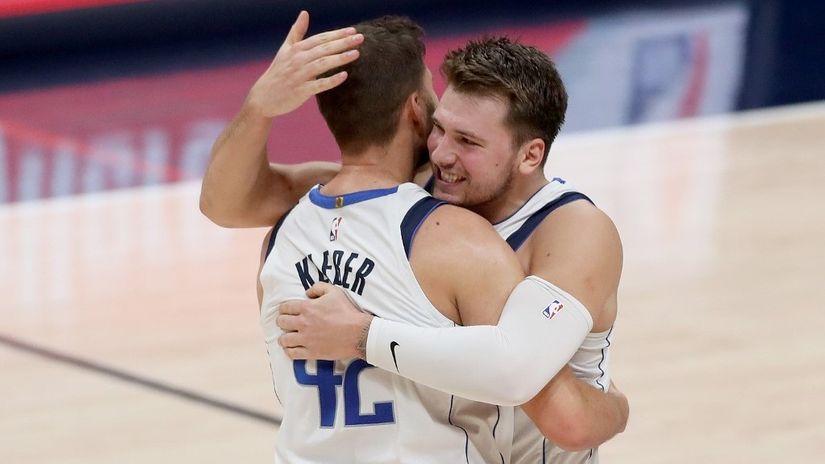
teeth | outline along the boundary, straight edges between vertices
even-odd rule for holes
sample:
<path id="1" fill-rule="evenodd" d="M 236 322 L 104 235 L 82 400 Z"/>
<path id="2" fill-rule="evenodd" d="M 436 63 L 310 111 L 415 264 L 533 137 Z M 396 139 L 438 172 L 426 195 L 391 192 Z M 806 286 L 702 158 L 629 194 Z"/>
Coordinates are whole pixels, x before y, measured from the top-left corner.
<path id="1" fill-rule="evenodd" d="M 447 173 L 442 171 L 441 174 L 441 179 L 448 183 L 454 183 L 464 179 L 462 178 L 464 177 L 457 176 L 459 175 Z"/>

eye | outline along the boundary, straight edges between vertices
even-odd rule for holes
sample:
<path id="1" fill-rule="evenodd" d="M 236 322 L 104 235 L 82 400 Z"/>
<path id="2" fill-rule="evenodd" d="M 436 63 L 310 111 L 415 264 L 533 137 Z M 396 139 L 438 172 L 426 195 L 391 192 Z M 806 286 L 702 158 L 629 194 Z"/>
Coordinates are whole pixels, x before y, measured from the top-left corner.
<path id="1" fill-rule="evenodd" d="M 474 146 L 479 146 L 479 144 L 470 139 L 466 137 L 461 137 L 460 140 L 461 143 Z"/>

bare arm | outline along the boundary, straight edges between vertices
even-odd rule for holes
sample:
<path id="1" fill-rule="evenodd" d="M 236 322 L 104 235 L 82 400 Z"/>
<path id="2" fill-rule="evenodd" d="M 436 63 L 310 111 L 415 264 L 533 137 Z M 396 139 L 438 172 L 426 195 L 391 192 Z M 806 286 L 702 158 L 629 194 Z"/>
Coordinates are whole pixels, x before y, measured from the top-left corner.
<path id="1" fill-rule="evenodd" d="M 566 364 L 591 328 L 590 316 L 551 284 L 533 276 L 526 279 L 512 251 L 485 220 L 465 210 L 444 205 L 431 214 L 420 227 L 412 248 L 410 263 L 422 288 L 432 303 L 448 318 L 462 324 L 494 324 L 502 316 L 498 326 L 486 325 L 451 328 L 422 328 L 377 318 L 370 323 L 366 351 L 367 361 L 376 366 L 396 372 L 414 381 L 467 398 L 494 404 L 515 405 L 529 401 Z M 290 357 L 328 358 L 329 353 L 319 354 L 310 321 L 302 321 L 299 314 L 291 324 L 289 305 L 282 305 L 277 324 L 287 332 L 280 340 Z M 556 299 L 569 308 L 551 317 L 547 309 Z M 320 343 L 329 346 L 329 339 Z"/>
<path id="2" fill-rule="evenodd" d="M 611 326 L 615 318 L 615 299 L 622 267 L 622 247 L 614 225 L 607 216 L 587 202 L 576 202 L 561 208 L 548 217 L 534 233 L 531 244 L 530 263 L 531 272 L 558 285 L 585 305 L 599 330 Z M 538 395 L 521 407 L 544 433 L 563 449 L 576 450 L 596 447 L 624 429 L 629 409 L 624 395 L 606 394 L 577 379 L 568 368 L 559 373 Z"/>
<path id="3" fill-rule="evenodd" d="M 410 257 L 410 264 L 420 285 L 432 303 L 444 314 L 463 325 L 492 325 L 497 323 L 510 293 L 526 277 L 511 248 L 501 238 L 487 221 L 468 210 L 447 204 L 435 210 L 421 225 L 413 242 Z"/>
<path id="4" fill-rule="evenodd" d="M 557 445 L 569 451 L 590 449 L 596 447 L 624 430 L 629 414 L 629 405 L 626 397 L 612 385 L 607 392 L 603 392 L 576 378 L 571 368 L 565 367 L 550 381 L 534 399 L 521 407 L 528 414 L 540 430 Z"/>
<path id="5" fill-rule="evenodd" d="M 534 276 L 524 279 L 523 271 L 511 250 L 486 221 L 468 211 L 445 205 L 432 213 L 421 226 L 413 244 L 410 263 L 422 288 L 432 303 L 449 318 L 462 324 L 489 324 L 447 328 L 418 327 L 379 318 L 373 319 L 369 325 L 366 358 L 370 363 L 431 387 L 473 400 L 502 405 L 520 405 L 532 399 L 569 360 L 591 328 L 590 316 L 582 306 L 553 285 Z M 292 358 L 334 359 L 338 351 L 330 352 L 319 350 L 319 345 L 329 349 L 332 340 L 318 340 L 316 324 L 326 315 L 309 315 L 315 305 L 307 304 L 303 315 L 300 305 L 281 305 L 278 325 L 287 332 L 279 340 Z M 551 315 L 550 309 L 563 307 L 564 311 Z M 348 346 L 349 354 L 356 347 Z"/>
<path id="6" fill-rule="evenodd" d="M 593 235 L 578 230 L 569 237 L 578 237 L 588 250 L 577 250 L 577 245 L 568 243 L 567 231 L 559 231 L 560 243 L 538 244 L 543 256 L 553 254 L 558 246 L 569 247 L 574 256 L 559 255 L 560 261 L 583 259 L 587 265 L 570 264 L 581 276 L 569 273 L 565 266 L 548 265 L 535 257 L 531 266 L 559 280 L 582 295 L 582 299 L 599 309 L 590 312 L 563 289 L 550 295 L 562 300 L 567 307 L 552 318 L 542 314 L 554 301 L 537 292 L 538 298 L 521 298 L 511 295 L 497 327 L 464 327 L 452 329 L 419 328 L 372 318 L 354 309 L 339 290 L 325 296 L 337 298 L 337 302 L 321 310 L 319 300 L 282 305 L 278 323 L 284 330 L 297 330 L 283 336 L 282 344 L 290 357 L 320 357 L 326 359 L 364 355 L 356 349 L 358 337 L 369 326 L 369 343 L 374 343 L 379 358 L 366 356 L 371 363 L 417 381 L 461 396 L 499 404 L 521 404 L 544 434 L 566 449 L 584 449 L 595 446 L 622 430 L 627 419 L 627 401 L 621 394 L 605 394 L 576 379 L 565 365 L 590 329 L 577 319 L 576 306 L 589 319 L 602 320 L 604 303 L 615 294 L 621 258 L 620 243 L 610 235 L 612 224 L 590 224 L 591 218 L 565 218 L 561 220 L 574 219 L 592 225 Z M 514 286 L 521 273 L 511 264 L 512 257 L 482 235 L 469 235 L 469 243 L 457 242 L 448 217 L 434 215 L 419 232 L 416 243 L 425 243 L 426 254 L 418 256 L 414 245 L 412 263 L 423 289 L 444 286 L 447 290 L 428 295 L 439 308 L 454 308 L 464 324 L 493 324 L 498 318 L 505 292 Z M 462 235 L 487 229 L 463 217 Z M 348 314 L 336 313 L 336 308 L 347 307 Z M 346 333 L 344 343 L 335 343 Z M 391 342 L 395 342 L 397 350 L 391 351 Z M 568 208 L 569 212 L 578 212 L 579 208 Z"/>
<path id="7" fill-rule="evenodd" d="M 241 109 L 215 142 L 203 181 L 200 202 L 201 211 L 215 223 L 230 227 L 250 227 L 272 225 L 314 184 L 325 182 L 337 172 L 338 168 L 334 163 L 310 163 L 294 166 L 270 165 L 267 158 L 266 147 L 273 119 L 296 109 L 312 96 L 341 84 L 347 78 L 344 71 L 325 78 L 317 78 L 323 73 L 357 59 L 357 50 L 352 50 L 364 40 L 352 27 L 323 33 L 304 39 L 309 23 L 308 13 L 302 11 L 270 66 L 252 87 Z"/>
<path id="8" fill-rule="evenodd" d="M 412 247 L 410 262 L 420 285 L 432 303 L 448 318 L 463 324 L 494 324 L 498 319 L 509 294 L 525 276 L 511 250 L 486 221 L 472 212 L 453 206 L 442 206 L 434 211 L 419 228 Z M 365 358 L 365 340 L 373 317 L 357 308 L 342 290 L 326 283 L 317 283 L 307 291 L 310 300 L 294 300 L 280 304 L 277 325 L 286 332 L 278 341 L 292 359 L 343 359 L 355 357 Z M 467 272 L 471 269 L 489 269 L 489 272 Z"/>

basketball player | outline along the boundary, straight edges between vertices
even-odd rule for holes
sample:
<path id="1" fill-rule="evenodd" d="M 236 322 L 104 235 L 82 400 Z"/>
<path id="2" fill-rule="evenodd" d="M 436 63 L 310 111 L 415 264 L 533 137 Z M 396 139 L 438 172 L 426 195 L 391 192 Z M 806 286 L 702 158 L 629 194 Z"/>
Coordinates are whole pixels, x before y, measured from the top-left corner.
<path id="1" fill-rule="evenodd" d="M 478 223 L 477 218 L 470 216 L 465 213 L 459 213 L 455 212 L 455 208 L 447 207 L 438 208 L 433 204 L 434 209 L 431 214 L 424 219 L 415 237 L 407 237 L 409 242 L 407 246 L 410 254 L 410 264 L 413 271 L 421 284 L 421 288 L 418 292 L 422 289 L 430 301 L 443 303 L 435 305 L 441 309 L 442 314 L 454 322 L 461 322 L 467 324 L 479 323 L 486 320 L 490 323 L 494 322 L 499 317 L 496 311 L 494 315 L 484 313 L 484 311 L 474 313 L 469 311 L 462 312 L 454 303 L 464 301 L 476 301 L 476 303 L 470 307 L 479 308 L 485 307 L 479 304 L 481 300 L 489 304 L 486 307 L 501 306 L 495 304 L 497 300 L 490 292 L 507 286 L 508 278 L 506 275 L 501 275 L 500 271 L 507 268 L 507 259 L 502 256 L 497 255 L 501 253 L 496 251 L 496 245 L 488 243 L 484 240 L 485 229 L 482 224 Z M 289 219 L 292 218 L 301 217 L 301 212 L 309 208 L 308 204 L 318 204 L 318 208 L 322 209 L 325 204 L 329 207 L 329 203 L 337 204 L 342 201 L 342 206 L 347 205 L 350 200 L 354 200 L 358 203 L 361 198 L 368 197 L 368 201 L 361 203 L 367 203 L 374 202 L 377 204 L 382 201 L 388 202 L 393 205 L 392 211 L 399 211 L 403 212 L 409 210 L 404 207 L 405 203 L 398 204 L 399 199 L 411 196 L 415 199 L 417 194 L 415 190 L 406 191 L 410 188 L 407 184 L 399 186 L 393 194 L 386 193 L 386 190 L 378 190 L 382 194 L 374 198 L 371 197 L 375 192 L 368 194 L 361 193 L 354 197 L 345 195 L 337 195 L 334 200 L 329 197 L 325 196 L 325 193 L 341 193 L 339 192 L 333 192 L 337 189 L 344 191 L 348 191 L 347 186 L 359 185 L 366 180 L 367 185 L 375 186 L 379 186 L 389 180 L 396 182 L 404 179 L 403 169 L 398 168 L 398 166 L 379 169 L 377 171 L 366 169 L 364 164 L 358 165 L 359 161 L 354 164 L 345 162 L 348 160 L 359 160 L 362 162 L 369 159 L 369 156 L 362 156 L 358 149 L 354 151 L 360 155 L 354 157 L 348 154 L 347 150 L 343 149 L 346 144 L 342 144 L 342 152 L 344 153 L 345 166 L 342 172 L 343 177 L 337 177 L 324 187 L 324 192 L 317 188 L 312 190 L 308 197 L 303 200 L 293 213 L 288 214 L 282 222 L 281 226 L 285 231 L 287 227 L 293 227 L 306 222 L 299 219 Z M 311 266 L 319 265 L 318 274 L 320 280 L 331 279 L 340 285 L 344 286 L 348 286 L 355 289 L 355 293 L 360 297 L 359 290 L 363 292 L 369 275 L 373 274 L 375 260 L 369 259 L 365 259 L 357 271 L 353 268 L 349 266 L 351 260 L 356 260 L 359 258 L 353 253 L 348 256 L 340 255 L 336 259 L 336 254 L 334 250 L 332 253 L 324 254 L 323 264 L 318 264 L 308 255 L 301 258 L 296 255 L 296 259 L 292 273 L 297 269 L 301 288 L 309 286 L 312 282 L 312 276 Z M 304 35 L 300 30 L 305 30 L 307 26 L 301 24 L 301 17 L 284 45 L 279 53 L 283 64 L 283 57 L 282 53 L 285 49 L 292 50 L 292 45 L 299 44 L 294 48 L 307 47 L 299 51 L 301 52 L 307 51 L 304 58 L 311 61 L 318 59 L 321 54 L 313 54 L 312 52 L 315 45 L 323 44 L 326 49 L 324 53 L 332 53 L 335 58 L 328 60 L 327 64 L 332 61 L 338 60 L 343 62 L 347 60 L 346 56 L 334 54 L 340 51 L 341 44 L 350 40 L 352 44 L 359 40 L 358 36 L 344 37 L 335 34 L 329 35 L 323 40 L 316 37 L 308 39 L 302 42 L 297 42 L 296 37 L 300 38 Z M 295 381 L 300 385 L 305 387 L 308 385 L 316 387 L 319 398 L 326 398 L 327 407 L 334 398 L 330 399 L 330 387 L 329 383 L 332 382 L 332 388 L 333 393 L 335 389 L 334 385 L 338 378 L 335 373 L 336 367 L 325 364 L 319 365 L 313 373 L 306 369 L 306 364 L 300 366 L 297 364 L 293 366 L 295 371 Z M 401 122 L 396 136 L 402 135 L 401 140 L 409 144 L 410 140 L 414 141 L 415 137 L 409 134 L 421 133 L 423 128 L 429 127 L 426 125 L 428 115 L 426 109 L 428 100 L 425 96 L 427 91 L 413 99 L 413 103 L 405 103 L 405 108 L 412 107 L 409 111 L 401 111 Z M 272 328 L 272 321 L 266 319 L 274 314 L 272 310 L 275 302 L 282 300 L 289 294 L 288 290 L 279 289 L 277 282 L 281 279 L 273 279 L 270 277 L 279 273 L 277 266 L 268 264 L 273 261 L 268 259 L 264 267 L 261 278 L 262 282 L 271 284 L 272 288 L 271 294 L 264 293 L 264 303 L 262 307 L 262 315 L 265 327 Z M 233 123 L 224 134 L 216 146 L 216 153 L 220 152 L 220 145 L 231 145 L 236 144 L 239 134 L 249 135 L 251 133 L 254 135 L 264 131 L 256 131 L 263 126 L 266 126 L 267 118 L 272 116 L 263 115 L 260 119 L 263 123 L 257 125 L 244 120 L 252 119 L 249 114 L 242 111 Z M 461 285 L 455 282 L 455 275 L 459 274 L 456 264 L 452 266 L 446 265 L 451 261 L 441 262 L 451 256 L 456 257 L 453 261 L 462 265 L 468 265 L 478 268 L 482 261 L 486 260 L 486 264 L 491 264 L 495 263 L 499 266 L 490 266 L 490 272 L 477 275 L 475 285 L 473 279 L 463 276 L 463 280 Z M 350 391 L 350 399 L 354 398 L 352 391 L 357 391 L 357 387 L 359 383 L 358 378 L 365 379 L 367 375 L 379 375 L 372 373 L 378 371 L 369 371 L 361 374 L 361 371 L 366 369 L 370 366 L 359 364 L 350 364 L 344 374 L 344 383 L 347 379 L 354 378 L 356 387 L 348 389 L 345 384 L 343 388 L 345 400 L 343 401 L 346 403 L 347 392 Z M 286 234 L 282 231 L 272 235 L 274 236 L 271 247 L 275 250 L 276 256 L 280 256 L 277 251 L 285 251 L 280 249 L 286 247 L 285 253 L 297 251 L 298 247 L 286 237 L 297 235 L 293 233 Z M 418 324 L 430 322 L 433 325 L 442 325 L 446 320 L 434 320 L 431 316 L 428 321 L 416 320 L 409 320 L 410 311 L 402 311 L 388 307 L 388 312 L 383 315 L 388 315 L 393 318 L 402 319 L 406 318 L 407 322 L 420 323 Z M 469 240 L 476 248 L 463 248 L 455 243 L 457 231 L 452 231 L 453 233 L 444 233 L 449 231 L 451 224 L 470 225 L 473 232 L 462 231 L 462 237 L 465 243 Z M 345 222 L 350 223 L 343 215 L 333 217 L 328 230 L 329 235 L 328 240 L 333 241 L 338 241 L 339 233 Z M 335 79 L 341 79 L 342 75 L 338 74 L 330 78 L 326 78 L 319 80 L 313 79 L 317 72 L 312 74 L 313 78 L 309 79 L 314 87 L 313 93 L 323 91 L 322 87 L 336 85 L 334 83 Z M 519 284 L 523 293 L 532 291 L 544 292 L 548 289 L 542 287 L 541 279 L 532 279 L 534 280 Z M 470 448 L 470 452 L 475 452 L 483 454 L 484 445 L 479 445 L 476 443 L 485 443 L 484 438 L 474 437 L 465 443 L 465 457 L 467 457 L 467 449 Z M 273 79 L 266 79 L 268 74 L 265 74 L 252 90 L 248 102 L 252 107 L 251 103 L 256 95 L 257 90 L 276 80 Z M 320 406 L 321 424 L 329 424 L 330 420 L 329 414 L 335 415 L 334 407 L 331 413 L 329 408 L 325 409 L 322 405 Z M 256 147 L 258 153 L 262 153 L 265 134 L 262 141 L 260 136 L 252 143 L 242 142 L 241 144 L 248 143 L 244 148 L 249 148 L 257 143 L 261 144 Z M 272 71 L 277 69 L 278 56 L 268 72 L 270 78 L 278 73 Z M 372 175 L 372 179 L 364 179 L 357 176 L 351 176 L 353 172 L 362 174 L 366 172 Z M 291 173 L 276 173 L 284 179 L 288 179 L 291 174 L 294 178 L 301 178 L 301 175 L 294 176 L 295 170 Z M 382 274 L 376 272 L 374 275 L 375 282 L 380 282 L 385 279 L 389 280 L 388 276 L 380 277 Z M 355 424 L 359 424 L 361 414 L 356 411 L 351 418 Z M 382 411 L 387 412 L 386 403 L 376 403 L 375 416 L 378 416 L 378 407 L 382 405 Z M 411 171 L 413 164 L 408 160 L 401 164 L 407 171 Z M 423 243 L 428 244 L 426 249 L 436 253 L 429 253 L 417 252 L 416 250 L 424 247 Z M 487 256 L 480 254 L 476 256 L 472 253 L 478 251 L 479 247 L 484 250 Z M 325 112 L 328 122 L 336 117 L 330 115 L 335 112 Z M 206 193 L 209 176 L 204 181 L 204 196 L 209 197 Z M 519 288 L 509 300 L 512 301 L 518 300 Z M 455 417 L 450 416 L 454 409 L 450 408 L 450 414 L 447 415 L 448 423 L 453 421 Z M 268 342 L 273 344 L 273 333 L 268 332 Z M 319 96 L 319 105 L 324 109 L 323 99 L 324 95 Z M 458 251 L 468 254 L 462 259 L 456 255 Z M 290 273 L 281 267 L 282 277 L 286 277 Z M 368 301 L 367 306 L 377 307 L 376 301 Z M 376 236 L 369 239 L 370 244 L 379 242 Z M 438 265 L 433 265 L 433 260 L 432 256 L 438 256 Z M 284 428 L 286 431 L 288 411 L 285 415 Z M 326 272 L 336 272 L 336 277 L 330 277 Z M 613 422 L 621 422 L 622 426 L 614 427 L 614 429 L 622 427 L 624 418 Z M 427 314 L 435 314 L 431 305 Z M 427 272 L 419 272 L 420 269 L 427 269 L 429 264 L 430 270 Z M 350 373 L 349 369 L 353 366 L 356 366 L 354 373 Z M 406 225 L 415 224 L 415 221 L 411 221 L 406 221 Z M 290 182 L 287 182 L 286 192 L 289 191 Z M 420 204 L 428 204 L 425 197 Z M 348 208 L 340 208 L 341 215 Z M 340 132 L 335 134 L 340 143 Z M 287 382 L 288 387 L 286 389 L 291 391 L 289 386 L 296 386 Z M 335 133 L 334 123 L 330 123 L 331 127 Z M 213 162 L 209 169 L 211 169 L 217 164 Z M 318 399 L 320 404 L 324 403 L 324 399 Z M 360 180 L 356 182 L 351 180 L 353 177 Z M 392 199 L 384 199 L 385 196 L 392 196 Z M 276 380 L 276 385 L 285 382 Z M 298 289 L 296 284 L 294 289 L 290 289 L 294 292 Z M 408 129 L 411 123 L 414 130 Z M 340 106 L 331 105 L 334 108 L 340 108 Z M 404 269 L 403 264 L 397 269 Z M 352 208 L 358 206 L 357 204 L 352 204 Z M 283 260 L 279 258 L 278 261 L 283 264 Z M 563 319 L 560 315 L 556 321 Z M 407 172 L 405 176 L 409 177 L 410 172 Z M 265 169 L 265 153 L 263 157 Z M 421 407 L 425 409 L 429 406 L 425 405 Z M 487 444 L 491 441 L 487 436 Z M 408 115 L 409 120 L 405 119 L 405 115 Z M 348 408 L 347 413 L 349 418 L 350 412 Z M 451 178 L 448 174 L 445 178 L 449 179 Z M 512 275 L 509 281 L 512 285 Z M 310 45 L 314 38 L 314 45 Z M 416 230 L 415 226 L 409 230 Z M 284 429 L 280 434 L 284 436 Z M 618 430 L 613 430 L 610 434 L 614 433 Z M 282 114 L 277 112 L 271 115 Z M 410 214 L 404 217 L 411 218 Z M 409 306 L 411 302 L 404 303 Z M 421 112 L 421 107 L 426 110 Z M 397 141 L 395 136 L 392 141 Z M 284 188 L 283 183 L 279 188 Z M 345 409 L 350 407 L 345 404 Z M 501 414 L 500 409 L 496 414 Z M 280 82 L 285 81 L 281 77 Z M 289 409 L 285 400 L 285 406 Z M 433 401 L 434 405 L 439 401 Z M 503 453 L 499 457 L 504 458 Z M 539 162 L 543 155 L 538 158 Z M 417 258 L 418 254 L 423 257 Z M 350 281 L 346 280 L 349 275 Z M 415 282 L 414 278 L 409 281 Z M 367 232 L 363 235 L 370 235 Z M 269 270 L 268 267 L 275 267 Z M 358 129 L 363 129 L 360 125 Z M 402 130 L 406 126 L 406 131 Z M 283 244 L 286 239 L 287 244 Z M 316 259 L 321 259 L 316 255 Z M 556 291 L 550 286 L 552 291 Z M 569 311 L 565 314 L 573 313 Z M 277 354 L 272 357 L 277 358 Z M 454 397 L 450 397 L 452 402 Z M 463 429 L 465 434 L 467 429 Z M 473 446 L 468 445 L 472 442 Z M 416 208 L 412 211 L 418 211 Z M 346 264 L 343 263 L 346 258 Z M 393 286 L 392 288 L 401 288 Z M 385 300 L 386 303 L 391 300 Z M 495 431 L 495 425 L 492 430 Z M 285 268 L 289 269 L 290 265 Z M 597 401 L 601 400 L 600 396 Z M 300 105 L 300 101 L 296 104 Z M 343 127 L 347 127 L 345 123 Z M 402 142 L 401 146 L 405 146 Z M 372 168 L 376 168 L 373 164 Z M 374 174 L 382 174 L 377 176 Z M 415 242 L 411 238 L 415 238 Z M 414 242 L 415 246 L 411 246 Z M 366 264 L 371 262 L 374 264 Z M 446 272 L 451 270 L 454 272 Z M 360 299 L 356 296 L 356 300 Z M 429 305 L 428 301 L 425 305 Z M 522 303 L 521 307 L 526 303 Z M 217 160 L 217 155 L 214 161 Z M 512 313 L 515 311 L 508 311 Z"/>
<path id="2" fill-rule="evenodd" d="M 566 102 L 563 85 L 550 60 L 536 49 L 502 39 L 487 39 L 448 53 L 442 68 L 449 85 L 434 115 L 435 126 L 429 140 L 434 176 L 434 197 L 467 207 L 488 219 L 514 250 L 527 273 L 541 277 L 569 291 L 542 310 L 546 319 L 554 319 L 571 305 L 584 305 L 593 319 L 593 328 L 570 362 L 578 375 L 602 390 L 610 384 L 607 368 L 611 333 L 616 314 L 616 293 L 621 267 L 621 244 L 612 222 L 563 179 L 546 180 L 543 173 L 546 151 L 562 123 Z M 493 330 L 471 332 L 462 328 L 448 335 L 439 331 L 428 331 L 367 316 L 360 325 L 336 320 L 336 309 L 350 304 L 339 296 L 338 301 L 287 304 L 282 308 L 281 327 L 291 332 L 283 337 L 282 344 L 294 358 L 333 359 L 345 353 L 365 358 L 370 363 L 422 383 L 472 399 L 502 403 L 501 387 L 512 393 L 525 386 L 522 373 L 531 369 L 536 346 L 526 342 L 524 332 Z M 513 462 L 592 462 L 596 461 L 596 449 L 569 453 L 545 441 L 522 411 L 517 409 Z M 539 413 L 543 401 L 533 401 L 521 408 L 552 429 L 556 415 Z M 373 321 L 366 343 L 352 343 Z M 314 288 L 313 297 L 331 290 Z M 353 308 L 350 319 L 358 317 Z M 495 367 L 498 362 L 508 370 Z"/>

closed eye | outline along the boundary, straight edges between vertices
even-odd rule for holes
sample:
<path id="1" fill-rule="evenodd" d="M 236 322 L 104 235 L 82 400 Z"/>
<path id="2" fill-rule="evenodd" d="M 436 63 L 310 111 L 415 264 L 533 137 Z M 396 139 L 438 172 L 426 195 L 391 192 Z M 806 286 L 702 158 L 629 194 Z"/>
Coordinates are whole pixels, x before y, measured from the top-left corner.
<path id="1" fill-rule="evenodd" d="M 462 144 L 465 144 L 475 146 L 480 146 L 480 144 L 466 137 L 460 137 L 460 139 L 459 139 Z"/>

